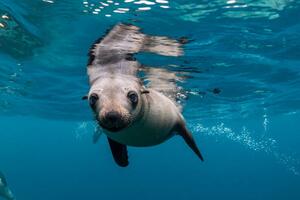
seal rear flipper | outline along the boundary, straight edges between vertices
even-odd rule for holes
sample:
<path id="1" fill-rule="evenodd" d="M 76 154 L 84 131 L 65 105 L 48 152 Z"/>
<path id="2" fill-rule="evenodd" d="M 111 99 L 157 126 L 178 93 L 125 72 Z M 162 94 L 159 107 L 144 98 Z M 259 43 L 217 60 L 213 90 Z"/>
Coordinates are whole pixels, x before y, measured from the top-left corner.
<path id="1" fill-rule="evenodd" d="M 204 161 L 203 157 L 194 139 L 193 138 L 192 134 L 188 131 L 184 123 L 185 122 L 182 122 L 177 125 L 176 130 L 180 136 L 182 136 L 185 141 L 187 144 L 201 160 L 202 161 Z"/>
<path id="2" fill-rule="evenodd" d="M 127 146 L 119 143 L 109 138 L 108 137 L 108 141 L 112 152 L 113 157 L 115 161 L 119 166 L 124 167 L 128 166 L 129 162 L 128 163 Z"/>

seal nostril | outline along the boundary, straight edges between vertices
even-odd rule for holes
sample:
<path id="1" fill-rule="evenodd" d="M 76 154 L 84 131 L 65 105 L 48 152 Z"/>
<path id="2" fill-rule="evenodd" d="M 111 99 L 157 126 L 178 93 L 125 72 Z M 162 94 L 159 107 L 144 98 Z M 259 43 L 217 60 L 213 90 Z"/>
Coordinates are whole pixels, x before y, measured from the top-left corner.
<path id="1" fill-rule="evenodd" d="M 118 112 L 112 111 L 110 112 L 108 112 L 105 117 L 107 121 L 112 122 L 110 123 L 114 123 L 117 122 L 120 118 L 120 114 Z"/>

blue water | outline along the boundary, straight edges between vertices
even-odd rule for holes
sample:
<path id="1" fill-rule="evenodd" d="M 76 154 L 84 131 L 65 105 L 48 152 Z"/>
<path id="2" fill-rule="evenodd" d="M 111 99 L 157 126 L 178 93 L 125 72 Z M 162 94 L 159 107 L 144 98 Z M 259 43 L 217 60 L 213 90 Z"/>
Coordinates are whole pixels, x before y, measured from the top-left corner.
<path id="1" fill-rule="evenodd" d="M 0 5 L 0 170 L 5 174 L 10 187 L 18 200 L 115 199 L 181 199 L 300 199 L 300 32 L 300 2 L 296 0 L 212 0 L 141 1 L 137 0 L 113 1 L 71 0 L 1 0 Z M 142 63 L 167 69 L 176 72 L 184 73 L 187 78 L 178 84 L 186 91 L 187 98 L 182 101 L 186 121 L 205 157 L 205 162 L 201 163 L 178 136 L 161 145 L 148 148 L 129 148 L 130 166 L 124 169 L 114 163 L 105 137 L 101 138 L 98 144 L 92 144 L 92 136 L 95 130 L 95 125 L 90 108 L 81 98 L 89 90 L 86 73 L 87 53 L 93 41 L 103 35 L 106 30 L 119 22 L 132 23 L 142 28 L 144 33 L 178 38 L 184 36 L 191 41 L 185 45 L 185 56 L 172 58 L 150 55 L 137 55 Z M 213 93 L 214 89 L 218 89 L 221 93 Z"/>

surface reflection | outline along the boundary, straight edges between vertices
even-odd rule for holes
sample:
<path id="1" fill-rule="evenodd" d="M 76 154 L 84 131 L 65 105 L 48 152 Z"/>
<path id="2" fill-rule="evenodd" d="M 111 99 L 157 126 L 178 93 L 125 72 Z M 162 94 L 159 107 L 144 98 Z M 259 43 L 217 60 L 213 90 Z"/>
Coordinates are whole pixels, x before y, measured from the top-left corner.
<path id="1" fill-rule="evenodd" d="M 266 18 L 271 20 L 280 17 L 280 11 L 286 8 L 291 7 L 295 4 L 293 0 L 262 0 L 258 1 L 248 0 L 230 0 L 226 1 L 220 0 L 208 1 L 204 0 L 196 3 L 192 3 L 187 1 L 185 3 L 177 2 L 176 5 L 176 9 L 182 13 L 181 19 L 188 21 L 198 22 L 202 19 L 213 15 L 216 13 L 218 14 L 217 18 L 223 18 L 227 17 L 232 18 L 241 18 L 245 19 L 258 18 Z"/>
<path id="2" fill-rule="evenodd" d="M 85 13 L 90 13 L 95 15 L 102 14 L 106 17 L 111 17 L 115 14 L 122 14 L 138 12 L 147 11 L 151 10 L 154 7 L 159 7 L 165 9 L 166 9 L 170 8 L 169 3 L 169 1 L 165 0 L 157 0 L 153 1 L 143 0 L 136 0 L 114 1 L 110 0 L 104 1 L 100 1 L 87 0 L 83 0 L 82 3 L 84 8 L 83 11 Z"/>
<path id="3" fill-rule="evenodd" d="M 0 4 L 0 52 L 9 54 L 13 57 L 17 58 L 30 56 L 33 52 L 32 49 L 36 48 L 42 45 L 42 42 L 29 30 L 18 20 L 14 17 L 14 13 L 11 12 L 10 9 L 3 6 L 3 9 L 1 6 L 1 1 Z M 21 18 L 21 20 L 26 20 Z"/>

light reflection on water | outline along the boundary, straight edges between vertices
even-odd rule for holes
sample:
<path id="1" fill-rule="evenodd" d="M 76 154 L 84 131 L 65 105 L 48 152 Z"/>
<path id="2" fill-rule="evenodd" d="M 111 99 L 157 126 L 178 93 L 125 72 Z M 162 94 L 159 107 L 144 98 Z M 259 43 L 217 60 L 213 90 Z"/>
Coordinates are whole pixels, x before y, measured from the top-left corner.
<path id="1" fill-rule="evenodd" d="M 291 0 L 263 0 L 259 1 L 247 0 L 227 0 L 229 1 L 221 0 L 217 0 L 213 1 L 200 1 L 196 3 L 189 3 L 187 0 L 185 4 L 179 3 L 175 6 L 181 13 L 180 18 L 184 20 L 189 21 L 197 22 L 204 18 L 208 17 L 216 13 L 220 14 L 216 18 L 222 18 L 226 17 L 231 18 L 241 18 L 245 19 L 258 18 L 267 18 L 271 20 L 280 17 L 279 11 L 281 11 L 285 8 L 291 7 L 295 1 Z"/>
<path id="2" fill-rule="evenodd" d="M 95 15 L 102 14 L 102 12 L 105 17 L 111 17 L 116 14 L 123 14 L 142 11 L 150 11 L 154 6 L 166 9 L 170 8 L 169 3 L 169 1 L 163 0 L 150 1 L 146 0 L 136 0 L 114 1 L 111 0 L 103 1 L 83 0 L 82 2 L 83 6 L 83 11 L 84 13 L 88 13 L 95 14 Z"/>

